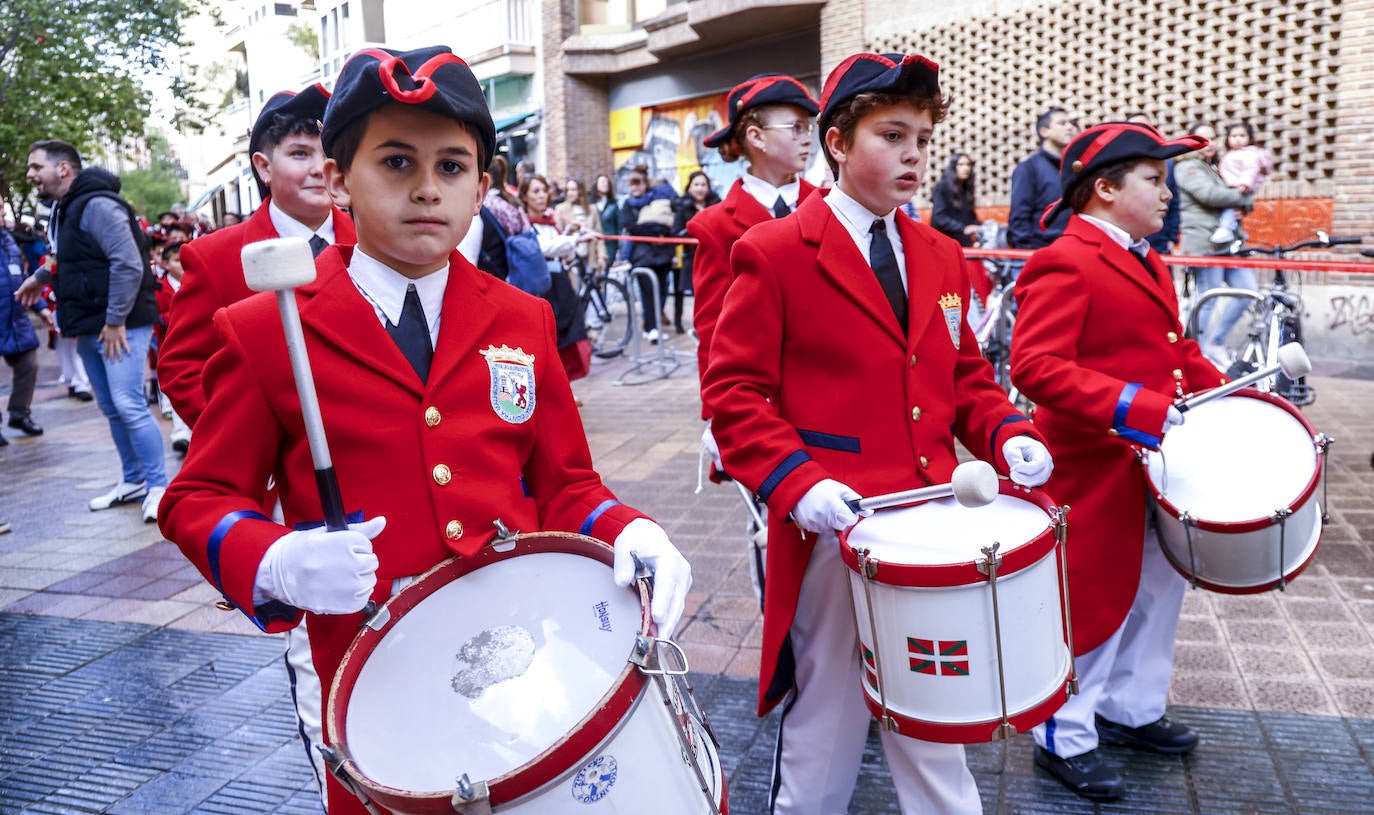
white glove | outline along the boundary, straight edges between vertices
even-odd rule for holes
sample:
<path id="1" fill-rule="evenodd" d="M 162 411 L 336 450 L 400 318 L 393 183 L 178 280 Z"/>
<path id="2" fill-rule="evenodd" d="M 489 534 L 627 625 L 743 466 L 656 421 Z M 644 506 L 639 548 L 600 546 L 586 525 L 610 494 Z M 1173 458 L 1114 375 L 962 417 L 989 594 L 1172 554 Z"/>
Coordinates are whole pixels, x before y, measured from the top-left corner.
<path id="1" fill-rule="evenodd" d="M 1029 487 L 1037 487 L 1043 485 L 1049 478 L 1053 470 L 1053 462 L 1049 452 L 1043 444 L 1030 436 L 1018 435 L 1007 439 L 1002 448 L 1002 454 L 1008 464 L 1011 480 L 1017 484 Z"/>
<path id="2" fill-rule="evenodd" d="M 648 567 L 653 575 L 651 615 L 657 626 L 657 637 L 670 639 L 683 613 L 687 594 L 692 584 L 691 566 L 669 540 L 665 531 L 653 521 L 643 518 L 637 518 L 629 523 L 615 540 L 613 576 L 617 585 L 628 586 L 635 580 L 636 559 Z"/>
<path id="3" fill-rule="evenodd" d="M 792 511 L 793 520 L 803 529 L 816 534 L 844 529 L 857 522 L 861 514 L 845 503 L 846 499 L 856 500 L 861 497 L 846 485 L 831 479 L 825 479 L 812 486 L 796 504 Z"/>
<path id="4" fill-rule="evenodd" d="M 378 562 L 371 543 L 385 528 L 386 518 L 378 516 L 362 523 L 350 524 L 347 531 L 330 532 L 324 528 L 291 531 L 275 541 L 265 553 L 255 578 L 254 603 L 259 604 L 260 599 L 275 599 L 293 607 L 320 614 L 348 614 L 363 610 L 375 586 Z"/>
<path id="5" fill-rule="evenodd" d="M 720 454 L 718 445 L 712 433 L 710 420 L 708 420 L 703 431 L 701 442 L 702 446 L 710 457 L 715 469 L 719 472 L 724 472 L 724 469 Z"/>
<path id="6" fill-rule="evenodd" d="M 1169 406 L 1160 435 L 1163 437 L 1171 428 L 1184 424 L 1184 415 L 1175 406 Z"/>

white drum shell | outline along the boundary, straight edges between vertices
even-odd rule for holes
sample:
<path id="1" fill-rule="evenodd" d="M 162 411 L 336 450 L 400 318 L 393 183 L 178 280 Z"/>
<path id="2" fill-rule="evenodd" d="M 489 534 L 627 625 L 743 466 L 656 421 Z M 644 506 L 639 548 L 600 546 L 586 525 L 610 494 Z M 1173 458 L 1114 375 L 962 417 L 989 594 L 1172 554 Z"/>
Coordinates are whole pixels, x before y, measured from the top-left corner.
<path id="1" fill-rule="evenodd" d="M 1000 721 L 1002 711 L 992 593 L 986 581 L 953 586 L 899 585 L 885 579 L 882 562 L 868 584 L 851 568 L 850 581 L 861 646 L 877 654 L 885 704 L 892 712 L 924 723 L 953 726 Z M 1063 690 L 1072 664 L 1065 637 L 1059 568 L 1054 548 L 1047 548 L 1043 556 L 1017 571 L 998 571 L 997 590 L 1009 717 L 1040 706 Z M 898 513 L 886 526 L 908 529 L 912 540 L 886 540 L 872 548 L 891 559 L 903 550 L 929 561 L 938 542 L 929 540 L 932 527 L 958 537 L 943 544 L 951 562 L 984 559 L 979 550 L 998 541 L 1004 556 L 1048 529 L 1048 516 L 1035 504 L 1003 494 L 987 507 L 967 509 L 950 498 L 887 512 Z M 908 637 L 946 642 L 967 641 L 967 656 L 943 657 L 936 653 L 934 675 L 912 670 Z M 870 519 L 864 519 L 852 530 L 845 544 L 856 549 L 869 544 L 869 538 L 857 534 Z M 942 662 L 967 661 L 968 675 L 944 672 Z M 875 704 L 881 700 L 865 671 L 864 692 Z M 990 729 L 982 737 L 949 741 L 984 741 L 991 737 Z M 867 609 L 870 596 L 874 612 L 872 622 Z M 938 514 L 941 523 L 927 523 Z M 873 648 L 874 629 L 879 648 Z"/>
<path id="2" fill-rule="evenodd" d="M 1166 435 L 1159 451 L 1146 452 L 1144 462 L 1152 493 L 1162 504 L 1155 514 L 1161 546 L 1178 571 L 1209 589 L 1238 593 L 1267 590 L 1296 575 L 1313 557 L 1321 536 L 1321 511 L 1313 488 L 1321 462 L 1313 432 L 1289 405 L 1243 392 L 1200 405 L 1187 413 L 1187 421 Z M 1185 513 L 1192 523 L 1190 529 L 1179 517 Z M 1278 515 L 1291 512 L 1281 524 Z"/>

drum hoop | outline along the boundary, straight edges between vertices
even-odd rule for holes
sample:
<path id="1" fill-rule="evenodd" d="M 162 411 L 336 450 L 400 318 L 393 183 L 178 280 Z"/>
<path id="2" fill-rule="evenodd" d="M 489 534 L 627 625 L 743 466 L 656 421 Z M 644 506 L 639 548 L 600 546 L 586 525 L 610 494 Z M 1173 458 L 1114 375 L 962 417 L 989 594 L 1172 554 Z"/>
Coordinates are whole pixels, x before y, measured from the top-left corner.
<path id="1" fill-rule="evenodd" d="M 895 723 L 899 733 L 905 736 L 931 742 L 951 744 L 978 744 L 996 740 L 996 733 L 1002 722 L 1000 717 L 977 722 L 959 723 L 941 723 L 918 720 L 894 710 L 889 706 L 886 713 Z M 1049 719 L 1067 700 L 1068 695 L 1067 689 L 1072 672 L 1071 668 L 1045 699 L 1020 712 L 1007 716 L 1008 720 L 1018 733 L 1023 733 Z M 870 695 L 869 690 L 865 687 L 864 700 L 872 715 L 880 719 L 884 712 L 879 702 Z"/>
<path id="2" fill-rule="evenodd" d="M 970 560 L 961 562 L 940 564 L 908 564 L 881 560 L 877 573 L 870 580 L 890 586 L 934 588 L 966 586 L 988 582 L 988 576 L 979 570 L 979 560 Z M 1054 534 L 1052 510 L 1056 508 L 1052 500 L 1040 488 L 1026 488 L 1003 478 L 999 483 L 999 494 L 1020 499 L 1036 505 L 1046 514 L 1046 528 L 1030 540 L 1002 554 L 1002 563 L 999 567 L 1000 577 L 1006 578 L 1033 565 L 1055 549 L 1056 543 Z M 842 559 L 851 572 L 859 574 L 857 550 L 849 543 L 848 536 L 858 524 L 841 533 L 840 538 Z M 904 507 L 918 506 L 925 502 L 917 502 Z"/>
<path id="3" fill-rule="evenodd" d="M 1311 499 L 1320 480 L 1325 454 L 1321 445 L 1316 443 L 1317 431 L 1305 415 L 1285 399 L 1247 387 L 1226 396 L 1222 400 L 1238 397 L 1255 399 L 1272 404 L 1282 409 L 1299 422 L 1313 441 L 1316 452 L 1312 476 L 1296 498 L 1286 508 L 1295 511 L 1304 506 Z M 1257 531 L 1270 527 L 1279 522 L 1273 515 L 1242 521 L 1215 521 L 1202 518 L 1189 513 L 1189 523 L 1196 528 L 1207 531 L 1228 534 L 1238 534 Z M 1139 462 L 1151 495 L 1160 508 L 1176 519 L 1182 519 L 1184 510 L 1162 495 L 1160 488 L 1150 474 L 1150 470 L 1143 456 Z"/>
<path id="4" fill-rule="evenodd" d="M 581 555 L 613 567 L 614 555 L 612 546 L 587 536 L 563 532 L 538 532 L 518 535 L 512 548 L 501 552 L 489 545 L 470 558 L 452 557 L 431 568 L 382 606 L 391 616 L 378 630 L 364 626 L 347 649 L 331 684 L 326 706 L 326 745 L 341 754 L 340 768 L 373 800 L 389 808 L 421 813 L 452 813 L 452 790 L 417 792 L 390 787 L 373 780 L 361 771 L 347 750 L 347 733 L 344 720 L 354 684 L 367 658 L 388 631 L 424 599 L 459 578 L 492 564 L 531 554 L 554 553 Z M 519 799 L 568 774 L 599 744 L 619 728 L 647 684 L 647 678 L 627 657 L 625 667 L 596 705 L 560 739 L 524 764 L 494 779 L 471 779 L 487 781 L 489 801 L 494 806 Z M 648 637 L 651 620 L 648 590 L 642 581 L 639 585 L 642 618 L 639 634 Z"/>

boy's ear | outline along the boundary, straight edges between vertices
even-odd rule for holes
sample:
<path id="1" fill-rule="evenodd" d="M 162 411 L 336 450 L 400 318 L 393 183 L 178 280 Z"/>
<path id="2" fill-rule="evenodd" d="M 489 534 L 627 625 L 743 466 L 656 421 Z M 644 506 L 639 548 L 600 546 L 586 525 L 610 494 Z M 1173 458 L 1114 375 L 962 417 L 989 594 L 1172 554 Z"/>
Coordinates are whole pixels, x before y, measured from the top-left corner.
<path id="1" fill-rule="evenodd" d="M 1099 198 L 1105 202 L 1110 203 L 1115 200 L 1115 194 L 1119 188 L 1106 178 L 1099 177 L 1093 180 L 1093 189 L 1095 196 Z"/>
<path id="2" fill-rule="evenodd" d="M 824 135 L 823 140 L 825 146 L 833 157 L 838 165 L 842 165 L 846 163 L 847 157 L 847 150 L 844 137 L 838 128 L 831 126 Z"/>
<path id="3" fill-rule="evenodd" d="M 347 177 L 333 158 L 327 158 L 324 163 L 323 170 L 327 189 L 333 201 L 334 206 L 342 209 L 351 208 L 351 197 L 348 190 Z"/>
<path id="4" fill-rule="evenodd" d="M 259 151 L 252 154 L 251 161 L 254 168 L 264 184 L 270 187 L 271 183 L 271 166 L 270 157 L 264 152 Z"/>
<path id="5" fill-rule="evenodd" d="M 479 210 L 482 205 L 491 187 L 492 181 L 490 172 L 482 172 L 478 187 L 476 205 Z"/>
<path id="6" fill-rule="evenodd" d="M 746 143 L 759 152 L 766 153 L 765 135 L 762 130 L 757 125 L 751 124 L 745 128 L 744 136 Z"/>

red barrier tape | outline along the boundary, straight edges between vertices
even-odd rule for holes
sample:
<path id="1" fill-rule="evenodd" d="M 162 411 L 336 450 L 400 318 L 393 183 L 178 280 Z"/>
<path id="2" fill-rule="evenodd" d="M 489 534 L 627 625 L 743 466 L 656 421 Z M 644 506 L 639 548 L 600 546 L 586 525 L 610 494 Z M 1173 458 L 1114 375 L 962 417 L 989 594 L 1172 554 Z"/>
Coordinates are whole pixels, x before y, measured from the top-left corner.
<path id="1" fill-rule="evenodd" d="M 1257 257 L 1203 256 L 1165 255 L 1161 257 L 1167 265 L 1205 267 L 1276 269 L 1291 271 L 1334 273 L 1374 274 L 1374 261 L 1325 261 L 1304 259 L 1301 253 L 1280 259 Z M 1033 254 L 1032 250 L 964 248 L 965 255 L 970 258 L 981 259 L 1027 259 Z"/>

